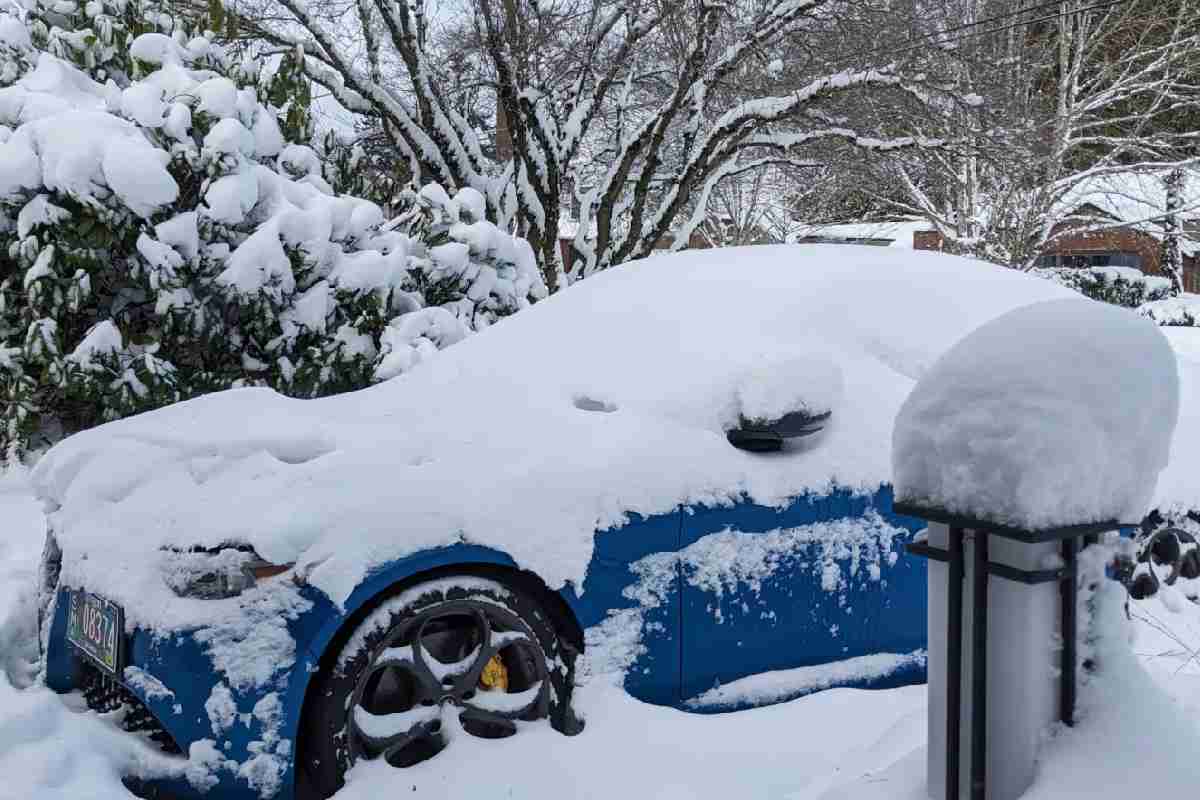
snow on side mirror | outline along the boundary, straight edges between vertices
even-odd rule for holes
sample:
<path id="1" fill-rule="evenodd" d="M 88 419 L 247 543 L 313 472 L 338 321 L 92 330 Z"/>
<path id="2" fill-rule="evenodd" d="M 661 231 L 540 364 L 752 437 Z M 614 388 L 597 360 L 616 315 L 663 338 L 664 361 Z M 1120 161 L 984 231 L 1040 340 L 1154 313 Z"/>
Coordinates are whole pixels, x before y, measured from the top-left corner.
<path id="1" fill-rule="evenodd" d="M 735 447 L 751 452 L 773 452 L 782 449 L 785 440 L 810 436 L 825 428 L 843 389 L 842 371 L 829 357 L 813 354 L 764 364 L 748 372 L 739 382 L 735 391 L 736 423 L 726 427 L 726 439 Z"/>

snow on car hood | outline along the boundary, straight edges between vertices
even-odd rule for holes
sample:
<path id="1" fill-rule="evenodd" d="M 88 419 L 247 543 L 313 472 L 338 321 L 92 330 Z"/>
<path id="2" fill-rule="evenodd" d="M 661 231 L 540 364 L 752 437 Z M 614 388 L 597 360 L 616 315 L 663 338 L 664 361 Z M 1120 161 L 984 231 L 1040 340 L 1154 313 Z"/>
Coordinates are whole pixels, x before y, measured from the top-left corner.
<path id="1" fill-rule="evenodd" d="M 973 328 L 1017 306 L 1074 294 L 1050 282 L 959 257 L 863 247 L 797 245 L 708 250 L 637 261 L 597 275 L 439 354 L 407 374 L 365 390 L 318 400 L 291 400 L 263 388 L 226 391 L 89 430 L 64 440 L 43 458 L 33 476 L 65 555 L 63 580 L 103 592 L 131 606 L 164 596 L 155 553 L 165 547 L 246 543 L 271 562 L 292 562 L 339 604 L 374 566 L 428 548 L 462 541 L 501 549 L 553 586 L 582 581 L 597 530 L 620 527 L 630 513 L 661 514 L 682 503 L 720 504 L 745 496 L 769 505 L 835 485 L 870 492 L 889 480 L 892 420 L 914 381 L 935 358 Z M 814 356 L 840 366 L 840 390 L 830 427 L 775 454 L 750 454 L 730 447 L 724 434 L 752 377 L 771 365 L 803 363 Z"/>

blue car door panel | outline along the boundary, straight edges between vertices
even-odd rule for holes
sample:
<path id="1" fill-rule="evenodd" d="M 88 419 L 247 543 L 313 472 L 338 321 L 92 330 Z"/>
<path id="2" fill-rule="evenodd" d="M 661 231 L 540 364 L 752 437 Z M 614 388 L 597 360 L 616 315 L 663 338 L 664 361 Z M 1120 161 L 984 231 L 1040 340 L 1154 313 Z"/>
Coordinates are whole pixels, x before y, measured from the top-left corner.
<path id="1" fill-rule="evenodd" d="M 642 701 L 671 706 L 678 703 L 680 682 L 679 585 L 676 564 L 682 512 L 677 511 L 649 517 L 634 515 L 620 528 L 598 532 L 581 594 L 573 605 L 578 609 L 591 661 L 597 669 L 624 669 L 626 691 Z"/>
<path id="2" fill-rule="evenodd" d="M 782 509 L 742 503 L 729 507 L 685 509 L 679 558 L 681 610 L 681 700 L 686 702 L 726 683 L 759 673 L 840 662 L 878 653 L 904 654 L 907 658 L 891 661 L 917 667 L 901 675 L 871 674 L 860 665 L 878 666 L 877 661 L 851 662 L 851 668 L 829 671 L 822 684 L 885 685 L 922 679 L 926 626 L 925 562 L 905 553 L 904 546 L 925 523 L 892 514 L 890 487 L 870 495 L 843 491 L 800 497 Z M 800 684 L 793 694 L 805 693 Z"/>

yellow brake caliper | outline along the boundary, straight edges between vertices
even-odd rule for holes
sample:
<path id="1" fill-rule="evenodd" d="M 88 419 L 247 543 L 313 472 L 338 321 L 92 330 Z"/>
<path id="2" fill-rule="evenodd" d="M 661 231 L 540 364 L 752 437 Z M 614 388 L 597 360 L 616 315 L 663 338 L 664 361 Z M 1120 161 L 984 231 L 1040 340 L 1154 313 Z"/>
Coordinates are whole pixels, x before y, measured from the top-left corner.
<path id="1" fill-rule="evenodd" d="M 498 690 L 507 693 L 508 687 L 508 670 L 497 653 L 486 664 L 480 678 L 480 687 L 487 691 Z"/>

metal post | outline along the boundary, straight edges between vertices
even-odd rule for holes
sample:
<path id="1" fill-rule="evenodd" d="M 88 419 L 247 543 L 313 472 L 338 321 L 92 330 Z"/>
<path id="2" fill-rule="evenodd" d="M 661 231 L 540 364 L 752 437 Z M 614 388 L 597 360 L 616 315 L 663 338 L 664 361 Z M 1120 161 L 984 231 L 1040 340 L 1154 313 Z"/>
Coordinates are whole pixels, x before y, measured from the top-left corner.
<path id="1" fill-rule="evenodd" d="M 946 687 L 947 693 L 946 743 L 947 747 L 945 795 L 946 800 L 958 800 L 960 781 L 960 741 L 962 661 L 962 615 L 964 574 L 963 551 L 964 528 L 951 526 L 948 533 L 948 585 L 947 602 L 948 606 Z"/>
<path id="2" fill-rule="evenodd" d="M 1076 688 L 1077 635 L 1077 543 L 1075 539 L 1070 538 L 1062 540 L 1062 554 L 1066 576 L 1060 583 L 1061 599 L 1061 625 L 1063 641 L 1061 671 L 1060 669 L 1061 719 L 1066 725 L 1073 726 Z"/>
<path id="3" fill-rule="evenodd" d="M 972 670 L 971 783 L 970 800 L 984 800 L 986 792 L 987 659 L 988 616 L 989 533 L 976 528 L 973 553 L 974 580 L 973 593 L 973 647 Z"/>

